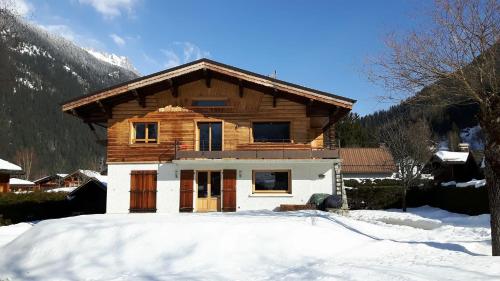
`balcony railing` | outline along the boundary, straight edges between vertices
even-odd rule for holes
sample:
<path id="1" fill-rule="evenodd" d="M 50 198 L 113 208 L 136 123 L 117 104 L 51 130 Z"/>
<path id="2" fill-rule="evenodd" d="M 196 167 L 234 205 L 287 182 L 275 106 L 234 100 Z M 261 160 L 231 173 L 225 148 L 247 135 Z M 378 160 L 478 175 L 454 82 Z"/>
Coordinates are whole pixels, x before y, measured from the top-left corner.
<path id="1" fill-rule="evenodd" d="M 294 143 L 288 140 L 273 141 L 246 143 L 238 143 L 234 141 L 225 141 L 223 145 L 215 143 L 193 142 L 175 141 L 174 159 L 178 160 L 183 159 L 332 159 L 339 158 L 339 154 L 337 149 L 321 149 L 313 148 L 310 144 L 302 143 Z"/>

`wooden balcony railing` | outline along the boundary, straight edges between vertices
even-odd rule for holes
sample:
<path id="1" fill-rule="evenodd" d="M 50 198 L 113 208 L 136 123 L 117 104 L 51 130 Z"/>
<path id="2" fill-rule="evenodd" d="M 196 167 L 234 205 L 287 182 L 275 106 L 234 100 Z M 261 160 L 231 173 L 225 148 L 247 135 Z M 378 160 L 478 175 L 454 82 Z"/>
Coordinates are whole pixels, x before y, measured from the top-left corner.
<path id="1" fill-rule="evenodd" d="M 268 142 L 241 144 L 236 144 L 232 145 L 225 141 L 224 146 L 231 148 L 222 150 L 218 145 L 211 145 L 183 143 L 179 141 L 175 141 L 174 160 L 189 159 L 332 159 L 339 158 L 338 149 L 320 149 L 312 148 L 310 144 L 302 144 L 292 143 L 288 141 L 278 142 Z"/>

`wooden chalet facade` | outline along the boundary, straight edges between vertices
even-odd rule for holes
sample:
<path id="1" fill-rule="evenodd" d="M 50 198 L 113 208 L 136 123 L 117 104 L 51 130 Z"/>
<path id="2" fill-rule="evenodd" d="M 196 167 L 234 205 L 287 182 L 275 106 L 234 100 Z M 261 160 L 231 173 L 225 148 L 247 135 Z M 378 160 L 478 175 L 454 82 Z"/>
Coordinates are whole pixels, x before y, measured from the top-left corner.
<path id="1" fill-rule="evenodd" d="M 281 204 L 305 203 L 312 193 L 336 193 L 335 176 L 340 164 L 338 150 L 333 147 L 335 122 L 350 111 L 355 101 L 264 76 L 206 59 L 197 61 L 147 76 L 66 102 L 62 111 L 82 119 L 92 129 L 99 125 L 107 129 L 107 162 L 108 166 L 107 213 L 117 213 L 143 211 L 171 212 L 180 211 L 231 211 L 253 209 L 273 209 Z"/>
<path id="2" fill-rule="evenodd" d="M 2 159 L 0 159 L 0 193 L 6 193 L 11 191 L 10 184 L 11 177 L 16 175 L 20 175 L 24 174 L 21 167 L 19 167 L 19 166 Z"/>

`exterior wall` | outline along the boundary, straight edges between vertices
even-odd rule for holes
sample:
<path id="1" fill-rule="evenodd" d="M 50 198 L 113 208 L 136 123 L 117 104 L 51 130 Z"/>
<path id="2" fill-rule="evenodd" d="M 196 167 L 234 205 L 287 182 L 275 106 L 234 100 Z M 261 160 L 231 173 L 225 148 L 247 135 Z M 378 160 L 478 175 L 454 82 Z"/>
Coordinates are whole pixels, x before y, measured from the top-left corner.
<path id="1" fill-rule="evenodd" d="M 322 126 L 328 122 L 328 116 L 308 116 L 306 105 L 284 98 L 277 98 L 275 105 L 271 95 L 245 88 L 243 98 L 239 94 L 238 85 L 218 80 L 212 79 L 211 87 L 207 88 L 203 80 L 196 81 L 179 86 L 178 91 L 178 97 L 173 97 L 171 90 L 158 92 L 145 98 L 145 107 L 141 107 L 135 99 L 112 107 L 112 119 L 108 119 L 108 130 L 107 159 L 108 163 L 130 162 L 143 163 L 147 161 L 157 162 L 160 156 L 164 160 L 172 160 L 174 153 L 174 143 L 177 139 L 185 149 L 194 150 L 197 143 L 196 128 L 196 121 L 223 122 L 223 150 L 235 150 L 240 149 L 242 145 L 252 143 L 252 121 L 285 121 L 290 122 L 290 133 L 293 145 L 317 148 L 323 148 L 323 135 Z M 159 144 L 130 144 L 131 122 L 147 122 L 159 122 Z M 191 107 L 193 99 L 221 99 L 226 100 L 228 105 L 223 107 Z M 320 110 L 314 110 L 315 114 Z"/>
<path id="2" fill-rule="evenodd" d="M 10 175 L 8 174 L 0 174 L 0 193 L 5 193 L 10 191 L 9 186 Z"/>
<path id="3" fill-rule="evenodd" d="M 313 193 L 335 194 L 333 164 L 339 160 L 320 160 L 306 161 L 284 160 L 255 160 L 251 161 L 239 160 L 228 161 L 220 160 L 205 160 L 191 161 L 187 160 L 163 164 L 109 164 L 108 171 L 107 213 L 128 213 L 130 202 L 130 170 L 158 170 L 157 187 L 157 213 L 177 213 L 179 208 L 180 169 L 197 170 L 214 170 L 237 169 L 236 198 L 237 211 L 266 209 L 274 210 L 281 204 L 305 204 Z M 252 194 L 252 170 L 261 170 L 264 169 L 291 169 L 291 194 Z M 195 188 L 193 205 L 196 210 L 196 183 L 194 183 Z"/>

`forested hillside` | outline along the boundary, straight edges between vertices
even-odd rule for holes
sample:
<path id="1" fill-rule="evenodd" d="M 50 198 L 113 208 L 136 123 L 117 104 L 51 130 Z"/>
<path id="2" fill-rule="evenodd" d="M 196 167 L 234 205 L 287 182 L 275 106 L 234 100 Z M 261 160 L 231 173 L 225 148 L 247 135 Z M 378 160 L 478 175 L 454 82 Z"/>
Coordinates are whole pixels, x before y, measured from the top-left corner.
<path id="1" fill-rule="evenodd" d="M 385 140 L 379 138 L 377 133 L 384 125 L 393 120 L 401 119 L 405 121 L 406 125 L 411 127 L 417 120 L 424 120 L 428 123 L 433 135 L 433 140 L 438 146 L 445 147 L 454 150 L 459 142 L 469 142 L 472 150 L 482 150 L 484 144 L 478 123 L 477 114 L 479 110 L 477 104 L 471 103 L 456 104 L 443 106 L 428 104 L 427 105 L 403 104 L 393 106 L 387 110 L 378 111 L 374 113 L 361 117 L 353 112 L 344 118 L 337 126 L 337 137 L 340 141 L 341 147 L 353 147 L 357 146 L 368 147 L 375 147 Z"/>
<path id="2" fill-rule="evenodd" d="M 96 143 L 96 138 L 85 124 L 75 118 L 61 113 L 61 103 L 71 98 L 137 77 L 135 72 L 98 59 L 87 51 L 62 38 L 50 34 L 3 11 L 0 15 L 0 79 L 1 83 L 0 92 L 0 158 L 19 163 L 21 159 L 32 164 L 32 170 L 29 174 L 30 180 L 48 173 L 59 172 L 68 172 L 77 168 L 95 168 L 104 155 L 105 148 Z"/>

